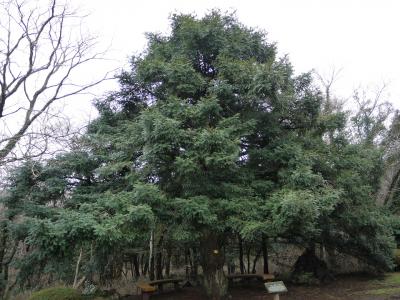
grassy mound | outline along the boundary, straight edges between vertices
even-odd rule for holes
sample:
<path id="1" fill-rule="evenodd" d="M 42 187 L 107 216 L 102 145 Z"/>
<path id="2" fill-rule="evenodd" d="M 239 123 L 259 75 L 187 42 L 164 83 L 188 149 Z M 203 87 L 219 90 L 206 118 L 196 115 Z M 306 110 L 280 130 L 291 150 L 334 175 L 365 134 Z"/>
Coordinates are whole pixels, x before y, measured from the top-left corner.
<path id="1" fill-rule="evenodd" d="M 59 287 L 55 287 L 53 288 L 49 288 L 38 291 L 33 293 L 29 299 L 30 300 L 80 300 L 84 299 L 81 295 L 77 290 L 71 288 Z"/>

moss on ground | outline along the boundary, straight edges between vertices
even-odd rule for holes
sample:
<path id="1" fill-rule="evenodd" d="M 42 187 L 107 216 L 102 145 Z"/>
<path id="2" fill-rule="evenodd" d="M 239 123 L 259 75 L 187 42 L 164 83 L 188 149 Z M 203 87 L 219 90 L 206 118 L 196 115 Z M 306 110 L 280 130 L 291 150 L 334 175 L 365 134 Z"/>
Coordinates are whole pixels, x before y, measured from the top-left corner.
<path id="1" fill-rule="evenodd" d="M 54 288 L 49 288 L 45 289 L 35 292 L 30 296 L 29 300 L 82 300 L 84 299 L 82 295 L 76 290 L 71 288 L 61 287 L 52 287 Z"/>

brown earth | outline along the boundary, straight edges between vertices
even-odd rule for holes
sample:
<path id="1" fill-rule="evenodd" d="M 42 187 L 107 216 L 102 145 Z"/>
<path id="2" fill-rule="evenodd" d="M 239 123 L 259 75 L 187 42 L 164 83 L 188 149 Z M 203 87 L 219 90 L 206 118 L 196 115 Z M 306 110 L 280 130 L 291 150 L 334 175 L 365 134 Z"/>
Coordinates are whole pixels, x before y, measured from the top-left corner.
<path id="1" fill-rule="evenodd" d="M 300 286 L 288 285 L 288 293 L 281 295 L 280 300 L 333 300 L 338 299 L 351 300 L 369 300 L 400 299 L 400 273 L 391 273 L 382 278 L 373 278 L 359 275 L 345 276 L 339 277 L 331 283 L 318 286 Z M 273 298 L 265 289 L 261 284 L 257 285 L 252 284 L 251 286 L 237 286 L 229 288 L 229 295 L 228 299 L 235 300 L 272 300 Z M 206 300 L 207 298 L 198 287 L 187 287 L 178 292 L 172 291 L 168 291 L 162 294 L 152 296 L 151 299 L 156 300 Z M 130 296 L 123 298 L 127 300 L 142 299 L 138 296 Z"/>

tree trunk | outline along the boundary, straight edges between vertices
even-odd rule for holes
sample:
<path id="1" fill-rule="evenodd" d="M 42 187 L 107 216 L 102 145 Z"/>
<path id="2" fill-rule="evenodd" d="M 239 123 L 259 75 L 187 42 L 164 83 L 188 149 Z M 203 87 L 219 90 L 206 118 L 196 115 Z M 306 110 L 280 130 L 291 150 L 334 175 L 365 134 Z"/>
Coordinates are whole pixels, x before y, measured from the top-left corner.
<path id="1" fill-rule="evenodd" d="M 222 268 L 214 268 L 216 269 L 204 271 L 204 287 L 206 291 L 208 297 L 212 300 L 218 300 L 223 299 L 227 292 L 227 281 L 224 273 Z"/>
<path id="2" fill-rule="evenodd" d="M 141 265 L 142 263 L 142 275 L 145 276 L 147 275 L 149 267 L 149 259 L 144 255 L 146 254 L 142 254 Z"/>
<path id="3" fill-rule="evenodd" d="M 155 279 L 154 260 L 154 256 L 153 252 L 154 246 L 154 236 L 153 229 L 151 232 L 149 248 L 149 276 L 150 280 L 154 280 Z"/>
<path id="4" fill-rule="evenodd" d="M 83 248 L 81 246 L 78 259 L 76 264 L 75 273 L 73 284 L 73 288 L 77 288 L 76 287 L 78 280 L 79 270 L 82 257 L 83 252 Z"/>
<path id="5" fill-rule="evenodd" d="M 262 238 L 262 245 L 263 263 L 263 268 L 264 274 L 269 274 L 269 270 L 268 255 L 268 250 L 267 239 L 265 235 L 263 233 Z"/>
<path id="6" fill-rule="evenodd" d="M 189 269 L 189 276 L 192 272 L 193 268 L 193 261 L 190 248 L 187 249 L 187 254 Z"/>
<path id="7" fill-rule="evenodd" d="M 185 269 L 185 278 L 188 279 L 190 278 L 190 272 L 189 268 L 190 270 L 189 263 L 189 252 L 186 248 L 184 252 Z"/>
<path id="8" fill-rule="evenodd" d="M 171 257 L 171 248 L 169 247 L 168 246 L 167 251 L 165 263 L 165 271 L 166 277 L 169 277 L 170 275 Z"/>
<path id="9" fill-rule="evenodd" d="M 233 261 L 229 261 L 227 265 L 229 275 L 230 274 L 235 274 L 235 270 L 236 266 L 234 261 L 232 260 Z"/>
<path id="10" fill-rule="evenodd" d="M 319 246 L 319 251 L 320 259 L 324 261 L 326 261 L 325 248 L 323 244 L 321 242 Z"/>
<path id="11" fill-rule="evenodd" d="M 191 275 L 192 279 L 197 278 L 198 274 L 198 260 L 196 248 L 191 248 L 190 251 L 191 249 L 190 253 L 193 266 L 192 265 Z"/>
<path id="12" fill-rule="evenodd" d="M 322 282 L 334 279 L 328 268 L 326 263 L 316 256 L 315 245 L 313 244 L 305 250 L 303 254 L 298 258 L 294 266 L 294 269 L 292 273 L 292 278 L 294 281 L 298 281 L 304 273 L 308 273 L 313 275 L 317 279 Z"/>
<path id="13" fill-rule="evenodd" d="M 157 246 L 157 250 L 155 260 L 155 265 L 156 279 L 158 280 L 163 278 L 163 274 L 162 257 L 163 257 L 162 253 L 163 245 L 164 235 L 161 235 Z"/>
<path id="14" fill-rule="evenodd" d="M 243 242 L 240 236 L 238 236 L 239 244 L 239 258 L 240 270 L 241 274 L 244 274 L 245 273 L 244 266 L 243 249 Z"/>
<path id="15" fill-rule="evenodd" d="M 388 192 L 387 196 L 384 202 L 384 205 L 389 206 L 392 202 L 396 191 L 400 181 L 400 169 L 399 171 L 393 179 L 393 181 L 390 186 L 390 188 Z"/>
<path id="16" fill-rule="evenodd" d="M 163 279 L 163 273 L 162 256 L 162 252 L 160 248 L 159 248 L 157 253 L 156 256 L 155 268 L 156 274 L 156 280 Z"/>
<path id="17" fill-rule="evenodd" d="M 0 297 L 2 300 L 8 283 L 8 275 L 5 271 L 5 267 L 9 268 L 8 267 L 8 264 L 6 267 L 4 263 L 5 257 L 5 256 L 7 249 L 8 229 L 7 223 L 6 222 L 2 222 L 0 230 L 0 277 L 1 275 L 0 282 Z"/>
<path id="18" fill-rule="evenodd" d="M 247 261 L 247 272 L 249 275 L 250 271 L 250 258 L 251 248 L 252 247 L 248 246 L 246 255 Z"/>
<path id="19" fill-rule="evenodd" d="M 204 280 L 203 284 L 206 292 L 209 299 L 214 300 L 220 300 L 226 295 L 227 291 L 227 280 L 223 271 L 224 261 L 225 261 L 224 256 L 220 242 L 221 241 L 221 237 L 209 232 L 204 237 L 200 243 L 201 259 L 201 265 L 203 270 Z"/>
<path id="20" fill-rule="evenodd" d="M 140 272 L 139 263 L 138 254 L 135 254 L 133 257 L 132 266 L 134 270 L 134 275 L 136 278 L 140 277 Z M 133 270 L 132 271 L 133 273 Z"/>
<path id="21" fill-rule="evenodd" d="M 149 271 L 149 279 L 151 280 L 155 280 L 155 271 L 154 260 L 154 256 L 151 256 L 150 260 Z"/>
<path id="22" fill-rule="evenodd" d="M 256 266 L 261 254 L 261 250 L 260 248 L 257 252 L 255 257 L 253 261 L 252 273 L 255 274 L 256 274 Z"/>

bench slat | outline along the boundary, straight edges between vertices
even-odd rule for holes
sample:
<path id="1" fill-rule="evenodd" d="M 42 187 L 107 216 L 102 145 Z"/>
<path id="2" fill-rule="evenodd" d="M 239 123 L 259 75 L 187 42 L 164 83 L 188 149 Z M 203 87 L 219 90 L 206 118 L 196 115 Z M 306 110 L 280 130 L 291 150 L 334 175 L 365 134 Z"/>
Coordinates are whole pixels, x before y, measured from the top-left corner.
<path id="1" fill-rule="evenodd" d="M 183 281 L 182 279 L 164 279 L 160 280 L 150 281 L 149 284 L 152 285 L 164 284 L 173 283 L 179 283 Z"/>
<path id="2" fill-rule="evenodd" d="M 137 288 L 141 289 L 142 292 L 147 292 L 145 293 L 151 292 L 155 292 L 156 290 L 157 289 L 153 286 L 147 283 L 138 283 L 137 286 Z"/>
<path id="3" fill-rule="evenodd" d="M 253 278 L 262 279 L 263 277 L 262 275 L 256 274 L 231 274 L 226 276 L 228 277 L 226 278 L 231 279 L 248 279 L 246 278 L 250 279 Z"/>

